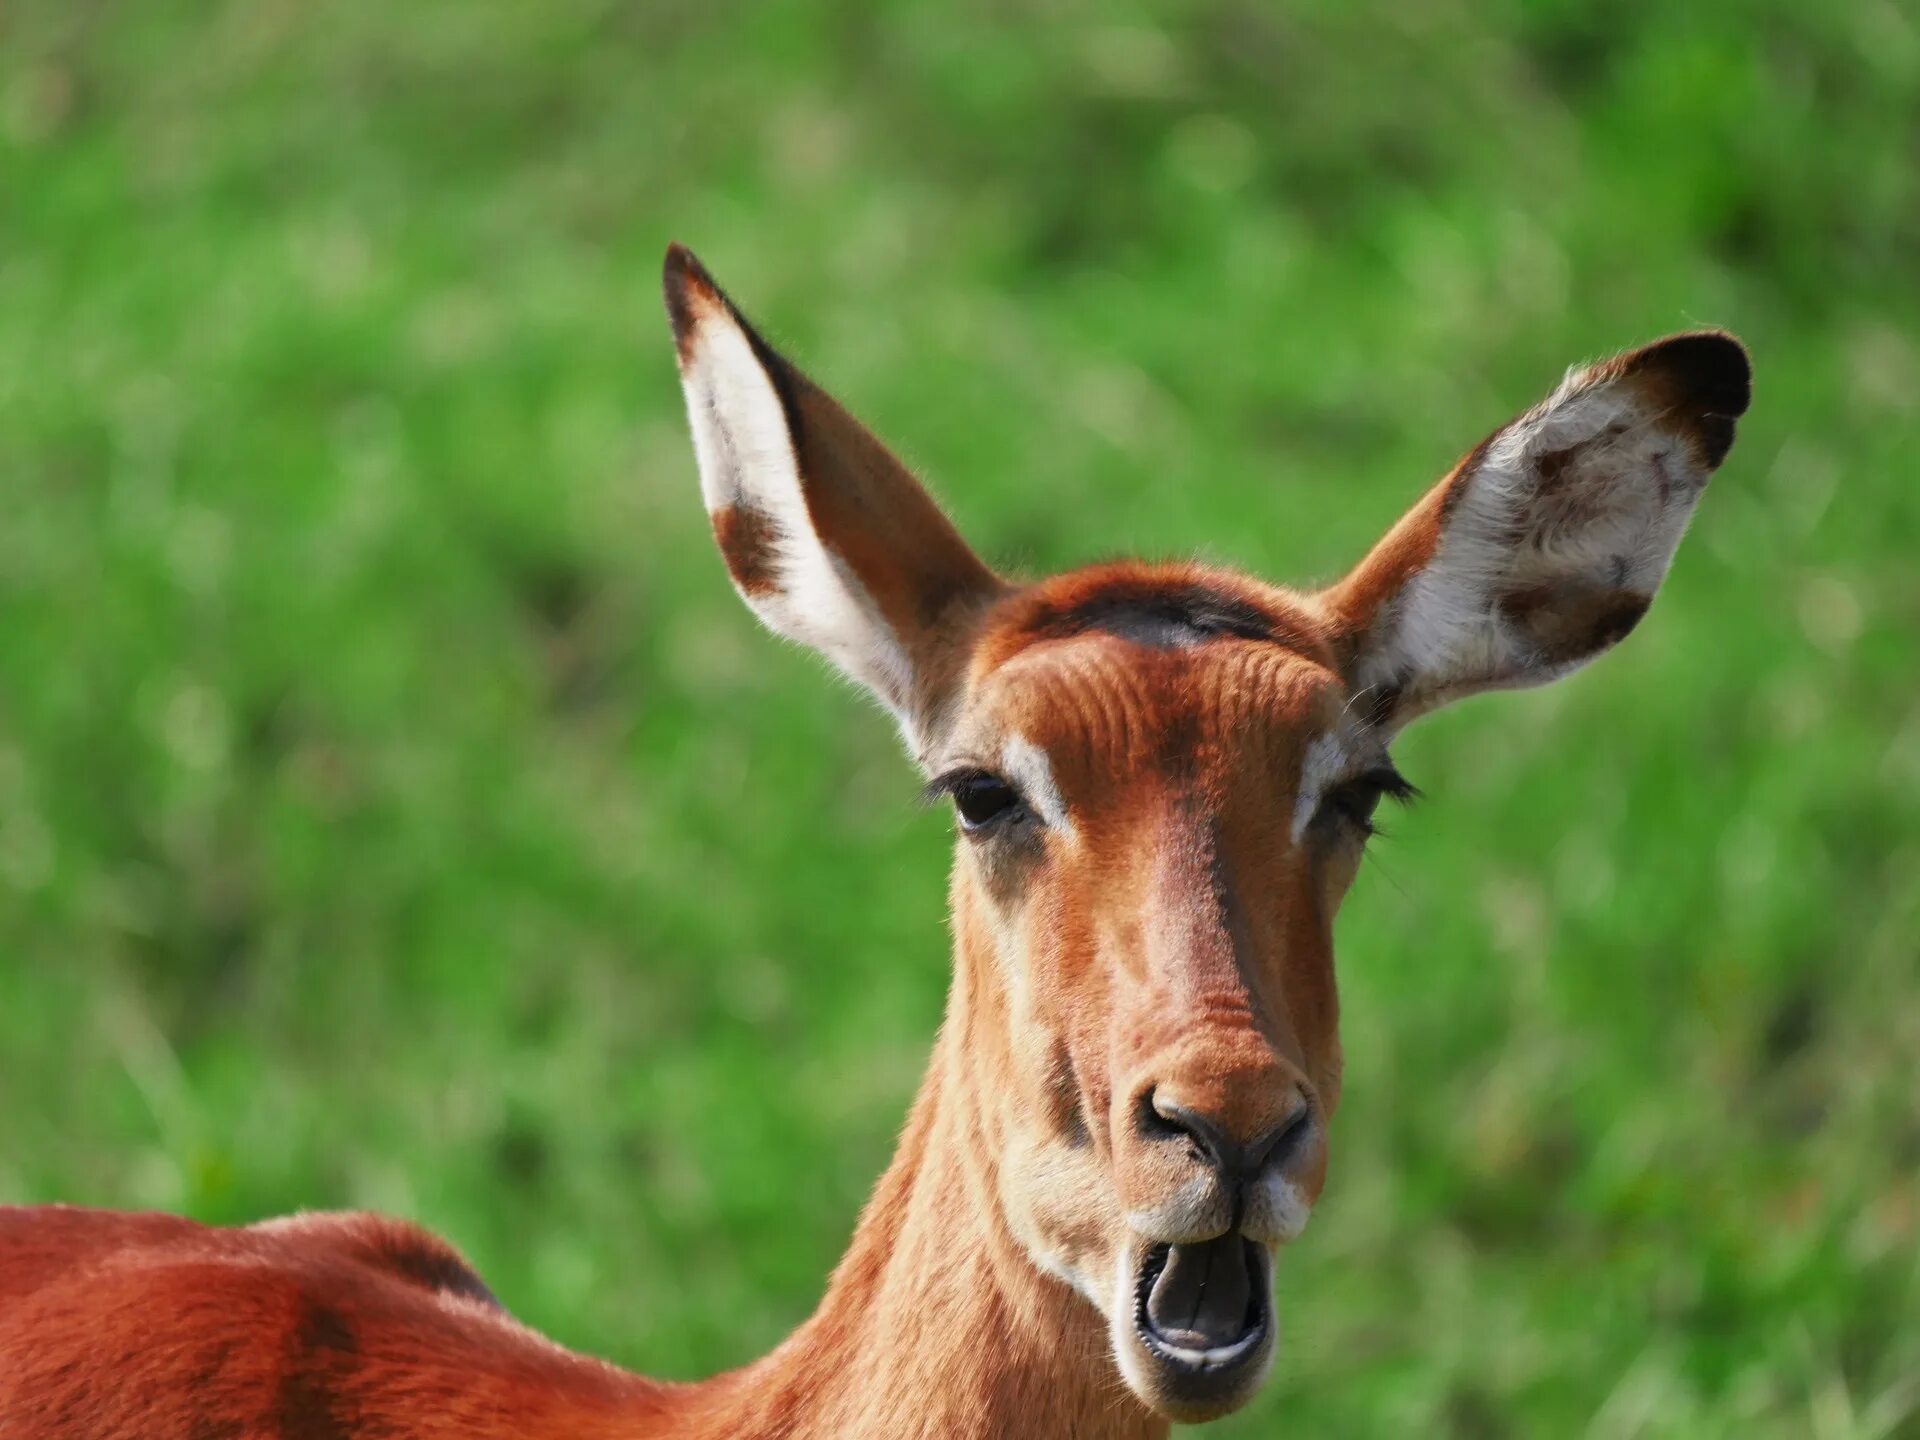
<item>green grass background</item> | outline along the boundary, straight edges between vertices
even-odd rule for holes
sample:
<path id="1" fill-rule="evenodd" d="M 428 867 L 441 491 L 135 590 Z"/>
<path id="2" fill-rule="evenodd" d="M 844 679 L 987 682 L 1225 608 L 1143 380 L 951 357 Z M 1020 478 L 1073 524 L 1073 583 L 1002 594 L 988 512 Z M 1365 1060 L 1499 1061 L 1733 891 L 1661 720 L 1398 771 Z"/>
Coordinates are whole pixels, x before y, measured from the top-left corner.
<path id="1" fill-rule="evenodd" d="M 1920 1435 L 1920 59 L 1920 17 L 1902 3 L 1325 3 L 633 4 L 594 0 L 174 4 L 17 0 L 0 13 L 0 1199 L 161 1207 L 232 1222 L 304 1206 L 371 1206 L 417 1217 L 462 1245 L 517 1314 L 565 1342 L 671 1377 L 742 1363 L 807 1314 L 891 1145 L 943 1004 L 946 819 L 912 805 L 915 781 L 882 717 L 739 607 L 707 538 L 656 283 L 666 241 L 689 242 L 767 330 L 923 468 L 985 555 L 1028 574 L 1119 552 L 1202 556 L 1300 582 L 1336 576 L 1453 458 L 1578 361 L 1689 325 L 1726 324 L 1754 349 L 1757 402 L 1649 620 L 1620 653 L 1556 689 L 1465 703 L 1408 734 L 1399 762 L 1430 795 L 1376 850 L 1340 922 L 1349 1082 L 1321 1213 L 1280 1268 L 1286 1358 L 1259 1404 L 1212 1434 L 1871 1437 Z"/>

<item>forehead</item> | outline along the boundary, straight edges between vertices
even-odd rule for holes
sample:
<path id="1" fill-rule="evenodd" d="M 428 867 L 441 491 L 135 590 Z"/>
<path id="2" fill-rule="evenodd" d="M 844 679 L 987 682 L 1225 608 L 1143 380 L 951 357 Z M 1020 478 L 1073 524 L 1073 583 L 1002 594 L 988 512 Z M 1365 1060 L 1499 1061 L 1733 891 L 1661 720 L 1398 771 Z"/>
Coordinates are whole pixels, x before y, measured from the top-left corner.
<path id="1" fill-rule="evenodd" d="M 1015 594 L 990 614 L 972 655 L 967 712 L 960 717 L 960 744 L 1013 735 L 1046 751 L 1054 764 L 1105 771 L 1189 767 L 1208 758 L 1292 753 L 1339 722 L 1345 698 L 1318 615 L 1297 595 L 1238 575 L 1196 566 L 1158 567 L 1124 565 L 1074 572 Z"/>

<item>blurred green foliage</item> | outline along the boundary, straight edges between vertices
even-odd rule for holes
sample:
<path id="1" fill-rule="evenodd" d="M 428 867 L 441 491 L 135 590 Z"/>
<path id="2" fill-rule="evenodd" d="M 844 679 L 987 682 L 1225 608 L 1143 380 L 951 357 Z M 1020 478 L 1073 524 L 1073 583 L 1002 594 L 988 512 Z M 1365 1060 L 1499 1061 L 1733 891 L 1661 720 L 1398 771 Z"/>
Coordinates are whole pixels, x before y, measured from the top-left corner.
<path id="1" fill-rule="evenodd" d="M 665 242 L 688 241 L 770 332 L 924 468 L 985 555 L 1028 572 L 1127 551 L 1208 557 L 1301 582 L 1337 575 L 1454 457 L 1578 360 L 1697 323 L 1727 324 L 1755 350 L 1757 403 L 1649 621 L 1618 655 L 1554 690 L 1475 701 L 1417 727 L 1399 757 L 1431 798 L 1378 847 L 1340 922 L 1349 1078 L 1327 1200 L 1280 1270 L 1286 1359 L 1260 1404 L 1218 1434 L 1882 1437 L 1920 1434 L 1920 484 L 1920 27 L 1900 3 L 1194 2 L 1176 5 L 628 4 L 602 0 L 174 4 L 15 0 L 0 31 L 0 1198 L 164 1207 L 227 1222 L 305 1206 L 372 1206 L 418 1217 L 462 1245 L 518 1314 L 564 1341 L 669 1376 L 744 1362 L 807 1313 L 892 1142 L 943 1004 L 945 833 L 879 716 L 740 609 L 707 542 L 656 286 Z"/>

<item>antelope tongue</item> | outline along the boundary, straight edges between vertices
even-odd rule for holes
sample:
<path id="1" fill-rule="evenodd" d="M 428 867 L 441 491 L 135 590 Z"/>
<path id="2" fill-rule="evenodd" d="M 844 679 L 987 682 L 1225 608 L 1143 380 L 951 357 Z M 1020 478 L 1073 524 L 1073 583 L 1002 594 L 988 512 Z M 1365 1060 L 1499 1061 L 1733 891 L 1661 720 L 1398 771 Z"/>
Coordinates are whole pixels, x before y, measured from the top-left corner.
<path id="1" fill-rule="evenodd" d="M 1172 1346 L 1195 1351 L 1213 1350 L 1234 1344 L 1246 1335 L 1255 1281 L 1248 1241 L 1235 1232 L 1204 1243 L 1173 1245 L 1147 1297 L 1146 1315 L 1158 1337 Z"/>

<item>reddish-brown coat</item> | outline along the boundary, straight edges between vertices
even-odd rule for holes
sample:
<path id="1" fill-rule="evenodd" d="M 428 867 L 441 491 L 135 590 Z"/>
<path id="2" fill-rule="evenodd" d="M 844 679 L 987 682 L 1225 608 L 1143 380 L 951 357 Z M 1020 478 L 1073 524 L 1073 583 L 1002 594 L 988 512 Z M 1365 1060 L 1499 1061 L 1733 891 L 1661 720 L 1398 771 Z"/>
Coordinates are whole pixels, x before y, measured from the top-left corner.
<path id="1" fill-rule="evenodd" d="M 369 1214 L 312 1215 L 241 1229 L 206 1227 L 170 1216 L 47 1207 L 0 1211 L 0 1428 L 12 1440 L 193 1440 L 222 1435 L 310 1440 L 345 1436 L 632 1435 L 635 1418 L 664 1413 L 672 1389 L 563 1350 L 510 1319 L 451 1247 L 417 1227 Z"/>
<path id="2" fill-rule="evenodd" d="M 1436 554 L 1485 445 L 1436 486 L 1343 582 L 1312 598 L 1204 566 L 1102 565 L 1016 590 L 988 572 L 899 462 L 839 406 L 764 345 L 687 253 L 668 258 L 667 302 L 684 364 L 707 323 L 739 326 L 781 398 L 812 537 L 780 537 L 760 510 L 719 505 L 712 522 L 734 582 L 752 599 L 780 586 L 779 545 L 806 538 L 830 551 L 906 653 L 916 692 L 903 707 L 924 758 L 990 762 L 1022 745 L 1044 756 L 1072 818 L 1008 846 L 963 848 L 953 876 L 955 974 L 947 1018 L 901 1144 L 815 1314 L 764 1360 L 699 1384 L 663 1384 L 563 1350 L 510 1319 L 457 1252 L 415 1226 L 365 1215 L 312 1215 L 240 1229 L 61 1207 L 0 1211 L 0 1432 L 9 1440 L 384 1440 L 560 1440 L 790 1440 L 858 1436 L 1165 1436 L 1168 1392 L 1115 1370 L 1131 1340 L 1048 1267 L 1090 1254 L 1105 1261 L 1140 1240 L 1134 1216 L 1179 1210 L 1198 1178 L 1190 1155 L 1139 1124 L 1143 1105 L 1167 1093 L 1239 1144 L 1305 1100 L 1324 1123 L 1340 1093 L 1330 917 L 1359 859 L 1357 838 L 1305 840 L 1291 827 L 1312 742 L 1392 712 L 1391 683 L 1354 718 L 1353 663 Z M 1729 337 L 1699 334 L 1630 353 L 1591 374 L 1630 380 L 1706 469 L 1723 457 L 1748 387 L 1745 356 Z M 1606 645 L 1636 621 L 1648 597 L 1578 576 L 1570 583 L 1511 586 L 1484 597 L 1530 640 L 1529 658 L 1548 669 Z M 1325 1178 L 1324 1134 L 1286 1177 L 1309 1203 Z M 1541 492 L 1553 491 L 1575 457 L 1554 450 L 1531 458 Z M 1045 1153 L 1021 1180 L 1022 1144 Z"/>

